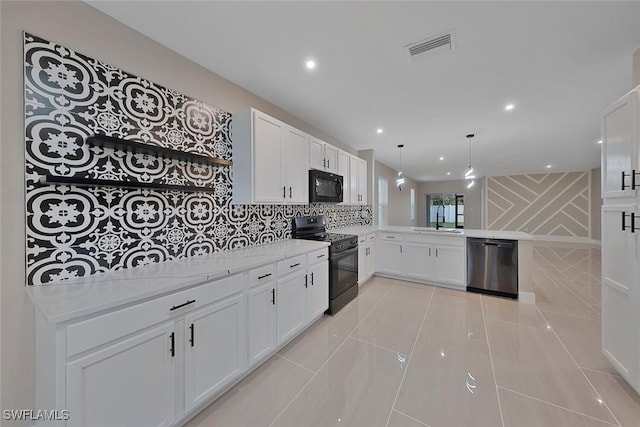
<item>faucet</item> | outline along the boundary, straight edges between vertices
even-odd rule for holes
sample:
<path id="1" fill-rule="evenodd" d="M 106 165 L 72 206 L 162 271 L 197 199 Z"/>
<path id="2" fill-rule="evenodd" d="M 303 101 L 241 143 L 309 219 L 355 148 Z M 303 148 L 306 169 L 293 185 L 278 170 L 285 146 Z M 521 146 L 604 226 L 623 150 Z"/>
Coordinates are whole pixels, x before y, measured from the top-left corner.
<path id="1" fill-rule="evenodd" d="M 442 205 L 443 210 L 442 219 L 444 224 L 445 218 L 445 214 L 444 216 L 445 210 L 444 204 L 441 205 L 438 205 L 436 209 L 436 230 L 438 230 L 441 226 L 441 224 L 439 222 L 439 218 L 440 218 L 438 214 L 440 208 Z"/>

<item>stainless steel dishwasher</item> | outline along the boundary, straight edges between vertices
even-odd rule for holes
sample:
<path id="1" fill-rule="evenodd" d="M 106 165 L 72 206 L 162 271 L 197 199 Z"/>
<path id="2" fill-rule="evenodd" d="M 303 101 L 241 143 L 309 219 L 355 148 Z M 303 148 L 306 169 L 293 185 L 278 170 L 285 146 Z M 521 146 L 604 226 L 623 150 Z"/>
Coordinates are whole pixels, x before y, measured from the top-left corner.
<path id="1" fill-rule="evenodd" d="M 467 291 L 485 293 L 514 298 L 518 298 L 518 241 L 497 239 L 467 238 Z"/>

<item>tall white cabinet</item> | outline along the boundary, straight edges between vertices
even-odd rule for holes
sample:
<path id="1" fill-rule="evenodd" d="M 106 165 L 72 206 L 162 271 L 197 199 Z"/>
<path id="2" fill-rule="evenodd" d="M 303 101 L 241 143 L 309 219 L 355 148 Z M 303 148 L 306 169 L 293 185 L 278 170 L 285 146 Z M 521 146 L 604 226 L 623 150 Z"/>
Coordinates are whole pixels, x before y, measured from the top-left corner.
<path id="1" fill-rule="evenodd" d="M 602 214 L 602 351 L 607 358 L 636 391 L 640 392 L 640 243 L 639 236 L 640 232 L 640 117 L 639 100 L 640 88 L 639 86 L 615 102 L 603 112 L 601 125 L 602 135 L 602 195 L 603 199 Z"/>

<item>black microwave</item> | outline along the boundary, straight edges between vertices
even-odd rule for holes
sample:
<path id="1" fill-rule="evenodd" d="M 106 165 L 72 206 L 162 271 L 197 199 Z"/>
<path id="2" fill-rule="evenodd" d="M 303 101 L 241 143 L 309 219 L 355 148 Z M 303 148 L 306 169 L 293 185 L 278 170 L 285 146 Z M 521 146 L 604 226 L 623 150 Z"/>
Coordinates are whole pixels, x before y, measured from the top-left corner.
<path id="1" fill-rule="evenodd" d="M 338 203 L 343 201 L 343 176 L 318 170 L 309 170 L 309 203 Z"/>

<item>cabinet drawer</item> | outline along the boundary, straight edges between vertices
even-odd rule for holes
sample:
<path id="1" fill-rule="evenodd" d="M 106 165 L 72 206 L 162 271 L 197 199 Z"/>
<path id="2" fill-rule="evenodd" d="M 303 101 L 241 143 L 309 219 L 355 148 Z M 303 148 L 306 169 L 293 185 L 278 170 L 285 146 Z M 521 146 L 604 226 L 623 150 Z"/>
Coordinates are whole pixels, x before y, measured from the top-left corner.
<path id="1" fill-rule="evenodd" d="M 306 269 L 307 264 L 306 262 L 307 258 L 307 254 L 302 254 L 297 256 L 280 261 L 277 264 L 277 272 L 278 276 L 286 275 L 291 272 L 303 269 Z"/>
<path id="2" fill-rule="evenodd" d="M 275 279 L 276 275 L 276 264 L 270 264 L 265 266 L 253 269 L 249 271 L 249 288 L 269 281 Z"/>
<path id="3" fill-rule="evenodd" d="M 170 319 L 195 308 L 201 307 L 244 290 L 242 275 L 239 274 L 168 295 L 149 301 L 105 314 L 72 324 L 67 327 L 67 356 L 69 357 L 166 320 Z"/>
<path id="4" fill-rule="evenodd" d="M 328 260 L 328 248 L 322 248 L 307 254 L 308 264 L 309 265 L 319 262 Z"/>
<path id="5" fill-rule="evenodd" d="M 381 240 L 396 241 L 402 241 L 402 234 L 397 234 L 385 232 L 379 232 L 377 237 Z"/>

